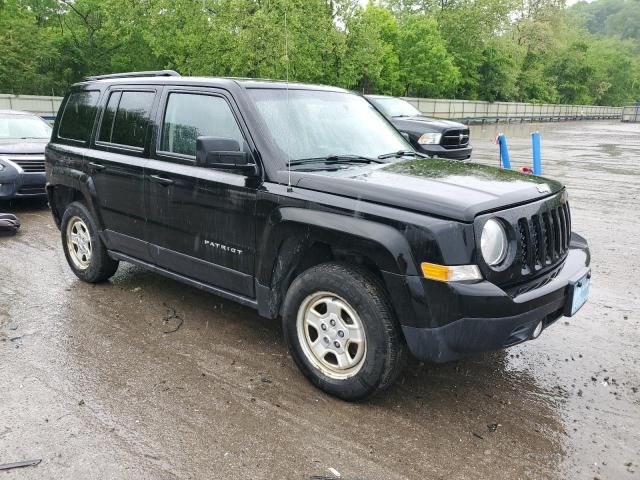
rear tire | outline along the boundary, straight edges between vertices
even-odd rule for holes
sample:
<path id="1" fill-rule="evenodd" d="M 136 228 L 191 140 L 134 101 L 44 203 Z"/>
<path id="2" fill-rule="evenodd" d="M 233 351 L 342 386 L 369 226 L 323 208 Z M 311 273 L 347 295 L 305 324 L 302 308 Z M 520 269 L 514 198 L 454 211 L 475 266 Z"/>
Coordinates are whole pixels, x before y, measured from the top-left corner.
<path id="1" fill-rule="evenodd" d="M 120 263 L 110 257 L 98 234 L 97 225 L 87 207 L 79 202 L 73 202 L 66 207 L 61 223 L 61 229 L 63 249 L 68 263 L 75 275 L 85 282 L 94 283 L 105 281 L 114 275 Z"/>
<path id="2" fill-rule="evenodd" d="M 380 393 L 393 384 L 403 369 L 406 359 L 406 346 L 392 308 L 380 281 L 372 274 L 361 267 L 338 263 L 326 263 L 309 269 L 296 278 L 289 289 L 284 303 L 283 328 L 288 346 L 294 360 L 302 372 L 314 385 L 328 393 L 348 401 L 361 400 Z"/>

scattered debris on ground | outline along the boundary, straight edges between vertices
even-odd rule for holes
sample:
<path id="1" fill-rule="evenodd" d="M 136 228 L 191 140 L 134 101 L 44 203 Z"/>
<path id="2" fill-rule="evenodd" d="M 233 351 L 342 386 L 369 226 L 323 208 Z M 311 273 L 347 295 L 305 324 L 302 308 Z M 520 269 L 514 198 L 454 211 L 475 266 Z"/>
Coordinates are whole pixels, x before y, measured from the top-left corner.
<path id="1" fill-rule="evenodd" d="M 163 302 L 163 306 L 167 309 L 167 314 L 163 318 L 163 325 L 168 326 L 171 322 L 175 325 L 174 327 L 163 331 L 164 334 L 174 333 L 181 327 L 184 322 L 184 320 L 181 315 L 178 314 L 174 308 L 170 307 Z M 170 321 L 174 320 L 174 322 Z"/>
<path id="2" fill-rule="evenodd" d="M 35 459 L 31 460 L 28 460 L 4 464 L 0 465 L 0 470 L 4 471 L 31 466 L 36 466 L 41 463 L 42 459 Z"/>

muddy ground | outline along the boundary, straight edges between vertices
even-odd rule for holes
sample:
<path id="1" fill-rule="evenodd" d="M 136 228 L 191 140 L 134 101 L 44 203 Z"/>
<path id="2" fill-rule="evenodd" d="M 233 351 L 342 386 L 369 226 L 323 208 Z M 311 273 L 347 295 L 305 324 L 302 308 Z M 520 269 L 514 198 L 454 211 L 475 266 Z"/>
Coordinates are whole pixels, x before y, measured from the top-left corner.
<path id="1" fill-rule="evenodd" d="M 303 479 L 340 473 L 343 479 L 567 479 L 640 479 L 640 125 L 586 122 L 473 127 L 475 161 L 497 165 L 497 148 L 490 142 L 499 129 L 507 133 L 515 167 L 530 163 L 529 132 L 541 130 L 545 173 L 569 185 L 574 228 L 590 240 L 593 256 L 593 283 L 590 301 L 575 318 L 560 320 L 537 340 L 500 352 L 441 366 L 411 364 L 395 388 L 370 403 L 347 404 L 317 391 L 302 377 L 287 354 L 278 322 L 261 319 L 251 310 L 124 263 L 112 281 L 99 285 L 82 284 L 70 271 L 63 256 L 59 234 L 46 208 L 32 202 L 0 207 L 18 213 L 24 225 L 16 237 L 0 238 L 0 463 L 41 457 L 40 465 L 8 472 L 4 478 L 29 479 L 210 479 Z"/>

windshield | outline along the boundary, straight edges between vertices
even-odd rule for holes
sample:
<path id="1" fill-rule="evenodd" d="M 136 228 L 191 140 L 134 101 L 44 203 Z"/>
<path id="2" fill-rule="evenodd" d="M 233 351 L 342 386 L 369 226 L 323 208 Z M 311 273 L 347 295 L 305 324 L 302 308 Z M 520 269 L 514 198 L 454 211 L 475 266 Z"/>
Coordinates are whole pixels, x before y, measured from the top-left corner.
<path id="1" fill-rule="evenodd" d="M 421 116 L 422 114 L 420 111 L 408 102 L 398 98 L 388 97 L 386 98 L 374 98 L 373 100 L 382 110 L 388 117 L 413 116 Z"/>
<path id="2" fill-rule="evenodd" d="M 0 114 L 0 140 L 9 139 L 48 139 L 51 135 L 51 127 L 43 120 L 37 116 L 9 114 Z"/>
<path id="3" fill-rule="evenodd" d="M 248 89 L 272 136 L 281 150 L 289 153 L 290 161 L 295 161 L 332 156 L 357 156 L 373 158 L 386 154 L 403 150 L 413 150 L 405 140 L 364 98 L 349 93 L 324 91 L 296 90 L 275 89 Z"/>

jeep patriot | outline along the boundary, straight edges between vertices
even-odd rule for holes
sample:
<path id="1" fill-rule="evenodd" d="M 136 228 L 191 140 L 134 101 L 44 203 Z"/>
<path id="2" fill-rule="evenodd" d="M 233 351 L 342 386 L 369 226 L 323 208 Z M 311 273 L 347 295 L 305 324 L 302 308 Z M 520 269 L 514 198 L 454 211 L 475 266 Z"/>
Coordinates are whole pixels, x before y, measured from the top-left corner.
<path id="1" fill-rule="evenodd" d="M 408 353 L 423 361 L 446 362 L 469 353 L 501 349 L 535 338 L 560 317 L 574 315 L 587 299 L 590 281 L 590 254 L 586 240 L 572 232 L 567 190 L 557 181 L 481 165 L 429 158 L 417 153 L 389 121 L 361 96 L 337 88 L 270 81 L 185 77 L 169 71 L 92 76 L 72 87 L 61 105 L 46 152 L 47 194 L 69 266 L 82 281 L 99 282 L 109 279 L 123 260 L 256 309 L 265 318 L 282 318 L 285 340 L 301 372 L 316 386 L 345 400 L 361 400 L 386 389 L 398 378 Z"/>

